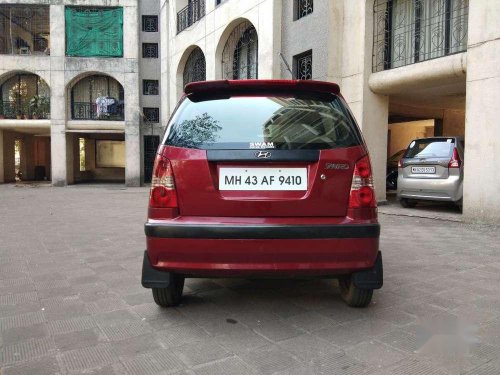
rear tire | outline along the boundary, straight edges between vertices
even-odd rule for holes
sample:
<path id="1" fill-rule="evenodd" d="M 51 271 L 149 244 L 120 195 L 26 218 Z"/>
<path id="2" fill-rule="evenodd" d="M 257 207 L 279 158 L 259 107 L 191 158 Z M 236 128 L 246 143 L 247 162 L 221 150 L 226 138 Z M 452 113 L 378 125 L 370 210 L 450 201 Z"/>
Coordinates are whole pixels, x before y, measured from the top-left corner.
<path id="1" fill-rule="evenodd" d="M 172 274 L 169 287 L 163 288 L 152 288 L 152 292 L 154 300 L 156 304 L 162 307 L 173 307 L 179 305 L 182 299 L 183 290 L 185 278 L 182 276 L 176 274 Z"/>
<path id="2" fill-rule="evenodd" d="M 373 289 L 361 289 L 357 287 L 351 282 L 350 276 L 348 277 L 343 277 L 338 280 L 340 288 L 340 293 L 342 298 L 348 306 L 352 307 L 361 308 L 365 307 L 369 305 L 372 299 L 373 293 Z"/>
<path id="3" fill-rule="evenodd" d="M 457 208 L 458 208 L 460 213 L 463 213 L 463 198 L 461 199 L 460 200 L 456 202 Z"/>
<path id="4" fill-rule="evenodd" d="M 401 198 L 400 203 L 402 207 L 407 208 L 412 208 L 416 207 L 417 203 L 415 200 L 413 200 L 405 198 Z"/>

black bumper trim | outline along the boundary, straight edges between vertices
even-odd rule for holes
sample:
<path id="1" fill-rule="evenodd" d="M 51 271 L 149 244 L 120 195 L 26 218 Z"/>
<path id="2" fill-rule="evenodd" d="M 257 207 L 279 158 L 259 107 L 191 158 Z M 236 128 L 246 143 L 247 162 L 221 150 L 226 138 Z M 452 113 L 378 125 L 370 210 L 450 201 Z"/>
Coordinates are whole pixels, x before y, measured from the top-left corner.
<path id="1" fill-rule="evenodd" d="M 205 225 L 171 224 L 159 224 L 145 223 L 145 233 L 147 237 L 164 238 L 188 238 L 211 239 L 320 239 L 365 238 L 378 238 L 380 234 L 380 224 L 342 225 Z"/>

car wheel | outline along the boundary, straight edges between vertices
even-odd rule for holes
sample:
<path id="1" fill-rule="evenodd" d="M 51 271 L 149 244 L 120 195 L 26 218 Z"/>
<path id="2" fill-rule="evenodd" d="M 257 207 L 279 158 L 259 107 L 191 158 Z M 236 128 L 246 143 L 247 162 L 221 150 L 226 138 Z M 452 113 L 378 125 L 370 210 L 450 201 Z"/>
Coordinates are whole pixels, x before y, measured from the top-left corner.
<path id="1" fill-rule="evenodd" d="M 414 200 L 411 200 L 406 198 L 402 198 L 400 201 L 401 206 L 405 208 L 414 208 L 417 204 L 418 203 Z"/>
<path id="2" fill-rule="evenodd" d="M 153 297 L 156 304 L 162 307 L 171 307 L 179 305 L 181 301 L 183 292 L 184 282 L 184 277 L 176 274 L 172 274 L 170 280 L 170 285 L 165 288 L 152 288 Z"/>
<path id="3" fill-rule="evenodd" d="M 456 202 L 456 204 L 458 208 L 460 213 L 464 212 L 463 211 L 463 198 L 461 199 L 460 200 Z"/>
<path id="4" fill-rule="evenodd" d="M 339 279 L 339 284 L 341 296 L 348 306 L 355 307 L 365 307 L 369 305 L 372 299 L 373 293 L 373 289 L 361 289 L 355 286 L 351 281 L 351 277 L 344 277 Z"/>

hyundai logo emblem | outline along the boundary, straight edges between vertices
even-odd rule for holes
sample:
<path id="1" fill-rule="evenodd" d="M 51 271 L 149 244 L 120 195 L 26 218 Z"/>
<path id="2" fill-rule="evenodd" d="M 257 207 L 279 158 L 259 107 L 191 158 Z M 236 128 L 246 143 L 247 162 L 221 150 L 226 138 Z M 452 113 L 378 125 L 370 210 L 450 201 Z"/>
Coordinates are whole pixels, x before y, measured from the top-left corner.
<path id="1" fill-rule="evenodd" d="M 266 159 L 270 158 L 271 156 L 271 152 L 265 151 L 258 151 L 260 152 L 256 152 L 255 155 L 257 158 Z"/>

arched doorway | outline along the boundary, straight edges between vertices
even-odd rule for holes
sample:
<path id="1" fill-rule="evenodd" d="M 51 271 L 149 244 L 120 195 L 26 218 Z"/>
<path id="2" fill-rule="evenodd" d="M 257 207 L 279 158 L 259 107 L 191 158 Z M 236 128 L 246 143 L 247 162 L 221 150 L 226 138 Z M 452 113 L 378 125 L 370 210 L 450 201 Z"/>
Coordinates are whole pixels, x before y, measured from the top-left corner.
<path id="1" fill-rule="evenodd" d="M 206 64 L 205 57 L 202 50 L 198 47 L 195 48 L 190 54 L 186 62 L 183 73 L 183 87 L 189 83 L 193 82 L 202 81 L 206 81 Z"/>
<path id="2" fill-rule="evenodd" d="M 243 21 L 234 28 L 226 42 L 222 55 L 222 75 L 224 79 L 258 79 L 258 37 L 255 27 L 248 21 Z"/>

